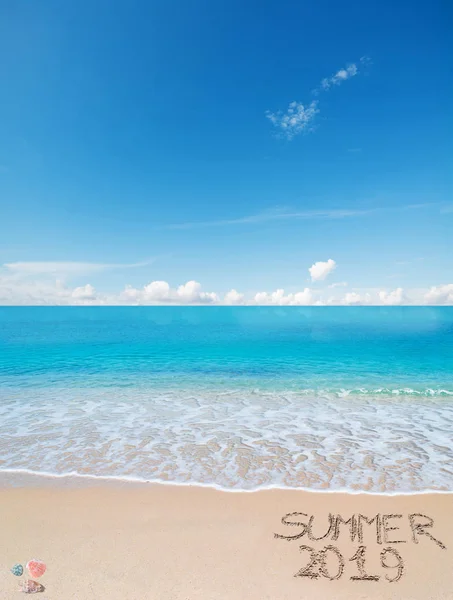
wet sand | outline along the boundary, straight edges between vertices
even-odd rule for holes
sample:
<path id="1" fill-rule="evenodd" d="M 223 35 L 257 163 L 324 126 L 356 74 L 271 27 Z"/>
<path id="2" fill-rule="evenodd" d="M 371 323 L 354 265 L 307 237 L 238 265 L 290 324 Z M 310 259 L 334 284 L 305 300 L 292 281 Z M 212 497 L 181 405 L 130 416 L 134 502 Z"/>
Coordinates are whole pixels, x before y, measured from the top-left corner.
<path id="1" fill-rule="evenodd" d="M 205 488 L 158 485 L 127 485 L 8 487 L 0 488 L 0 598 L 17 598 L 18 579 L 8 571 L 13 564 L 35 558 L 44 560 L 49 568 L 40 580 L 46 587 L 45 592 L 32 597 L 50 600 L 156 599 L 163 600 L 240 600 L 377 599 L 438 600 L 453 599 L 453 494 L 434 494 L 403 496 L 382 496 L 279 490 L 244 493 L 228 493 Z"/>

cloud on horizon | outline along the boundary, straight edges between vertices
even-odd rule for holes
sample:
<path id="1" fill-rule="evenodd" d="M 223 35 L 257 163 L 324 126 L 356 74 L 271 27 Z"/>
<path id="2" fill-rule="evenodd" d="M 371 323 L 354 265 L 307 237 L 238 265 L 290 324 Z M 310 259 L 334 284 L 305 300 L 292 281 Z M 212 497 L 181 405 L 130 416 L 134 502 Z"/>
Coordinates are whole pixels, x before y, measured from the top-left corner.
<path id="1" fill-rule="evenodd" d="M 175 287 L 163 280 L 154 280 L 140 288 L 129 285 L 115 293 L 104 293 L 96 289 L 91 282 L 71 288 L 63 279 L 54 276 L 61 272 L 93 275 L 107 268 L 133 268 L 150 264 L 151 260 L 139 263 L 119 264 L 105 263 L 19 262 L 6 264 L 0 272 L 0 305 L 197 305 L 292 306 L 352 305 L 453 305 L 453 283 L 406 291 L 401 287 L 393 289 L 368 288 L 347 290 L 348 284 L 343 281 L 330 284 L 322 289 L 305 287 L 299 291 L 285 291 L 282 287 L 272 291 L 258 291 L 245 293 L 234 289 L 224 292 L 204 291 L 201 284 L 194 279 Z M 326 261 L 316 261 L 308 270 L 313 282 L 323 282 L 337 267 L 336 261 L 330 258 Z"/>
<path id="2" fill-rule="evenodd" d="M 379 297 L 383 305 L 402 305 L 407 303 L 407 299 L 405 296 L 402 288 L 398 288 L 394 290 L 389 292 L 385 291 L 379 291 Z"/>
<path id="3" fill-rule="evenodd" d="M 350 306 L 368 305 L 372 302 L 371 293 L 360 294 L 356 292 L 347 292 L 340 302 L 341 305 Z"/>
<path id="4" fill-rule="evenodd" d="M 139 304 L 206 304 L 219 303 L 220 300 L 216 293 L 201 291 L 201 283 L 192 280 L 176 288 L 171 288 L 167 281 L 153 281 L 140 290 L 131 286 L 126 286 L 125 290 L 121 293 L 121 297 L 128 301 Z"/>
<path id="5" fill-rule="evenodd" d="M 378 305 L 382 306 L 411 305 L 453 305 L 453 283 L 431 287 L 425 290 L 404 290 L 400 287 L 393 290 L 381 289 L 369 289 L 345 291 L 336 296 L 332 296 L 332 285 L 322 289 L 313 289 L 306 287 L 300 291 L 288 292 L 281 288 L 273 291 L 261 291 L 247 295 L 234 289 L 222 294 L 214 292 L 205 292 L 199 282 L 192 280 L 173 288 L 167 281 L 153 281 L 141 288 L 126 286 L 120 293 L 106 294 L 98 291 L 89 282 L 85 285 L 72 288 L 57 280 L 52 282 L 48 280 L 40 281 L 0 275 L 0 306 L 23 305 L 71 305 L 80 306 L 94 305 L 98 306 L 115 305 L 143 306 L 148 305 L 211 305 L 215 306 L 228 305 L 259 306 L 331 306 Z"/>
<path id="6" fill-rule="evenodd" d="M 444 285 L 434 286 L 424 295 L 424 300 L 426 304 L 435 305 L 453 305 L 453 284 L 448 284 Z"/>

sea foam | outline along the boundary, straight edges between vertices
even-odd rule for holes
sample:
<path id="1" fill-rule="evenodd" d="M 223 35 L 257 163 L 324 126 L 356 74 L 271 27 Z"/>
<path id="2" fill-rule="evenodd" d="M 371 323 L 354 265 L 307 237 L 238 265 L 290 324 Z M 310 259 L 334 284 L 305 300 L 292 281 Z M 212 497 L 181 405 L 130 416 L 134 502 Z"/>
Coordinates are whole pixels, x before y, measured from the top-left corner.
<path id="1" fill-rule="evenodd" d="M 76 389 L 54 388 L 3 390 L 0 408 L 0 470 L 21 470 L 58 475 L 72 474 L 143 481 L 202 484 L 232 490 L 247 490 L 276 487 L 363 491 L 387 493 L 453 489 L 453 407 L 449 401 L 452 390 L 361 390 L 278 392 L 266 390 L 229 389 L 221 391 L 201 387 L 192 389 L 106 388 Z"/>

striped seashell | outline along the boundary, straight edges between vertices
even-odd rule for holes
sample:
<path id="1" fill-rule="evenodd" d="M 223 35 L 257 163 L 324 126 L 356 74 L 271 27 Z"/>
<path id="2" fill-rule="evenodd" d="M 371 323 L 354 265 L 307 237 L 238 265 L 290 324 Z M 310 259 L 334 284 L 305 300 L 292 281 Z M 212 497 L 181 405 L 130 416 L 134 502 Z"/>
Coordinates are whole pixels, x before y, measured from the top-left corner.
<path id="1" fill-rule="evenodd" d="M 44 591 L 45 587 L 41 584 L 32 580 L 24 580 L 20 585 L 20 590 L 21 592 L 30 594 L 33 593 L 39 593 Z"/>
<path id="2" fill-rule="evenodd" d="M 33 559 L 28 562 L 26 566 L 28 570 L 33 578 L 38 578 L 42 576 L 45 572 L 46 570 L 46 566 L 44 562 L 40 560 L 36 559 Z"/>

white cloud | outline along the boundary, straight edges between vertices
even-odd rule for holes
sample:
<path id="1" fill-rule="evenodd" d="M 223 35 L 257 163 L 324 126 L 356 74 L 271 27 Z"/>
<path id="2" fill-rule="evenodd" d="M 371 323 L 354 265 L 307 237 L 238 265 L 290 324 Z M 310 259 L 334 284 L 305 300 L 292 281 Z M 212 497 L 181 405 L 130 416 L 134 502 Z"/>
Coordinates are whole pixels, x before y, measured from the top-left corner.
<path id="1" fill-rule="evenodd" d="M 96 298 L 96 294 L 95 290 L 93 286 L 89 284 L 75 288 L 72 292 L 72 297 L 76 299 L 89 300 L 87 299 L 93 300 Z M 56 287 L 61 289 L 61 283 L 59 286 L 57 282 Z"/>
<path id="2" fill-rule="evenodd" d="M 116 298 L 97 293 L 93 286 L 89 284 L 72 289 L 65 286 L 61 281 L 37 280 L 21 279 L 16 276 L 0 276 L 0 305 L 78 305 L 95 304 L 99 305 L 112 304 L 116 304 Z"/>
<path id="3" fill-rule="evenodd" d="M 120 294 L 120 304 L 128 304 L 137 302 L 142 293 L 141 291 L 127 284 L 125 288 Z"/>
<path id="4" fill-rule="evenodd" d="M 290 103 L 286 112 L 280 111 L 275 112 L 266 111 L 266 116 L 279 131 L 280 135 L 290 140 L 299 134 L 306 131 L 310 131 L 312 122 L 320 111 L 318 107 L 318 102 L 315 100 L 305 105 L 297 100 Z M 313 94 L 318 95 L 322 91 L 326 91 L 333 86 L 338 86 L 343 82 L 357 75 L 359 71 L 357 63 L 352 63 L 343 68 L 338 70 L 335 74 L 330 77 L 323 79 L 319 87 L 313 90 Z M 359 62 L 363 65 L 370 61 L 366 57 L 362 57 Z"/>
<path id="5" fill-rule="evenodd" d="M 328 285 L 328 288 L 331 289 L 337 288 L 340 287 L 347 287 L 348 283 L 343 281 L 344 282 L 339 282 Z"/>
<path id="6" fill-rule="evenodd" d="M 210 292 L 205 292 L 201 291 L 201 284 L 195 281 L 190 281 L 185 284 L 178 287 L 177 292 L 177 298 L 184 303 L 212 303 L 219 302 L 219 299 L 216 293 Z"/>
<path id="7" fill-rule="evenodd" d="M 244 304 L 244 294 L 237 292 L 237 289 L 233 289 L 231 290 L 225 294 L 223 303 L 227 305 L 237 305 Z"/>
<path id="8" fill-rule="evenodd" d="M 426 304 L 433 305 L 453 305 L 453 284 L 448 284 L 444 285 L 434 286 L 424 295 L 424 300 Z"/>
<path id="9" fill-rule="evenodd" d="M 141 290 L 127 285 L 121 294 L 121 296 L 125 302 L 135 304 L 211 304 L 220 302 L 219 297 L 214 292 L 205 292 L 201 290 L 201 283 L 194 281 L 190 281 L 176 288 L 171 288 L 168 282 L 164 281 L 154 281 L 144 286 Z"/>
<path id="10" fill-rule="evenodd" d="M 379 291 L 379 298 L 382 304 L 387 305 L 398 305 L 407 304 L 407 299 L 404 294 L 402 288 L 398 288 L 390 292 L 384 291 Z"/>
<path id="11" fill-rule="evenodd" d="M 169 284 L 165 281 L 154 281 L 144 286 L 143 295 L 147 300 L 159 302 L 165 302 L 170 300 L 171 290 Z"/>
<path id="12" fill-rule="evenodd" d="M 309 288 L 305 288 L 302 292 L 286 294 L 283 289 L 278 289 L 272 293 L 260 292 L 255 295 L 253 300 L 253 304 L 260 305 L 308 305 L 313 304 L 313 296 L 312 292 Z"/>
<path id="13" fill-rule="evenodd" d="M 313 121 L 319 112 L 317 105 L 317 101 L 312 101 L 307 107 L 299 102 L 294 101 L 290 103 L 286 112 L 279 111 L 275 114 L 267 110 L 266 116 L 279 131 L 280 134 L 290 140 L 295 136 L 305 131 L 310 130 L 310 125 Z"/>
<path id="14" fill-rule="evenodd" d="M 317 95 L 322 91 L 328 91 L 331 87 L 340 85 L 340 84 L 349 79 L 356 76 L 359 72 L 359 65 L 362 67 L 366 67 L 371 61 L 368 57 L 365 56 L 360 58 L 359 64 L 353 63 L 348 64 L 346 67 L 340 69 L 333 75 L 329 77 L 322 79 L 320 86 L 312 92 Z"/>
<path id="15" fill-rule="evenodd" d="M 362 295 L 355 292 L 348 292 L 344 297 L 339 303 L 345 305 L 365 305 L 370 304 L 372 300 L 370 294 L 366 293 Z"/>
<path id="16" fill-rule="evenodd" d="M 321 89 L 326 90 L 335 85 L 339 85 L 343 82 L 352 77 L 356 76 L 358 72 L 358 68 L 356 64 L 352 63 L 345 68 L 339 70 L 332 76 L 328 78 L 324 78 L 321 82 Z"/>
<path id="17" fill-rule="evenodd" d="M 315 263 L 308 269 L 310 273 L 312 281 L 320 281 L 325 279 L 336 267 L 336 263 L 333 259 L 329 259 L 325 262 L 320 261 Z"/>
<path id="18" fill-rule="evenodd" d="M 142 287 L 126 286 L 122 291 L 107 294 L 99 291 L 90 283 L 76 287 L 70 287 L 60 279 L 51 279 L 46 274 L 33 277 L 4 269 L 0 274 L 0 305 L 244 305 L 285 306 L 360 305 L 453 305 L 453 283 L 435 286 L 429 289 L 415 288 L 405 291 L 399 287 L 393 290 L 384 290 L 377 288 L 354 288 L 343 296 L 340 288 L 336 293 L 335 288 L 345 287 L 346 282 L 339 282 L 315 291 L 307 287 L 300 291 L 285 292 L 282 288 L 271 291 L 261 291 L 245 294 L 233 288 L 221 297 L 216 292 L 205 292 L 199 282 L 192 280 L 173 288 L 167 281 L 153 281 Z M 315 278 L 326 276 L 326 268 L 320 268 L 316 265 L 332 266 L 327 262 L 313 264 Z"/>
<path id="19" fill-rule="evenodd" d="M 106 270 L 121 269 L 129 269 L 147 266 L 154 262 L 154 258 L 146 261 L 136 263 L 124 264 L 95 263 L 70 261 L 66 262 L 62 261 L 47 261 L 37 262 L 33 261 L 6 263 L 2 266 L 10 272 L 26 276 L 46 275 L 51 276 L 73 276 L 88 275 Z"/>

